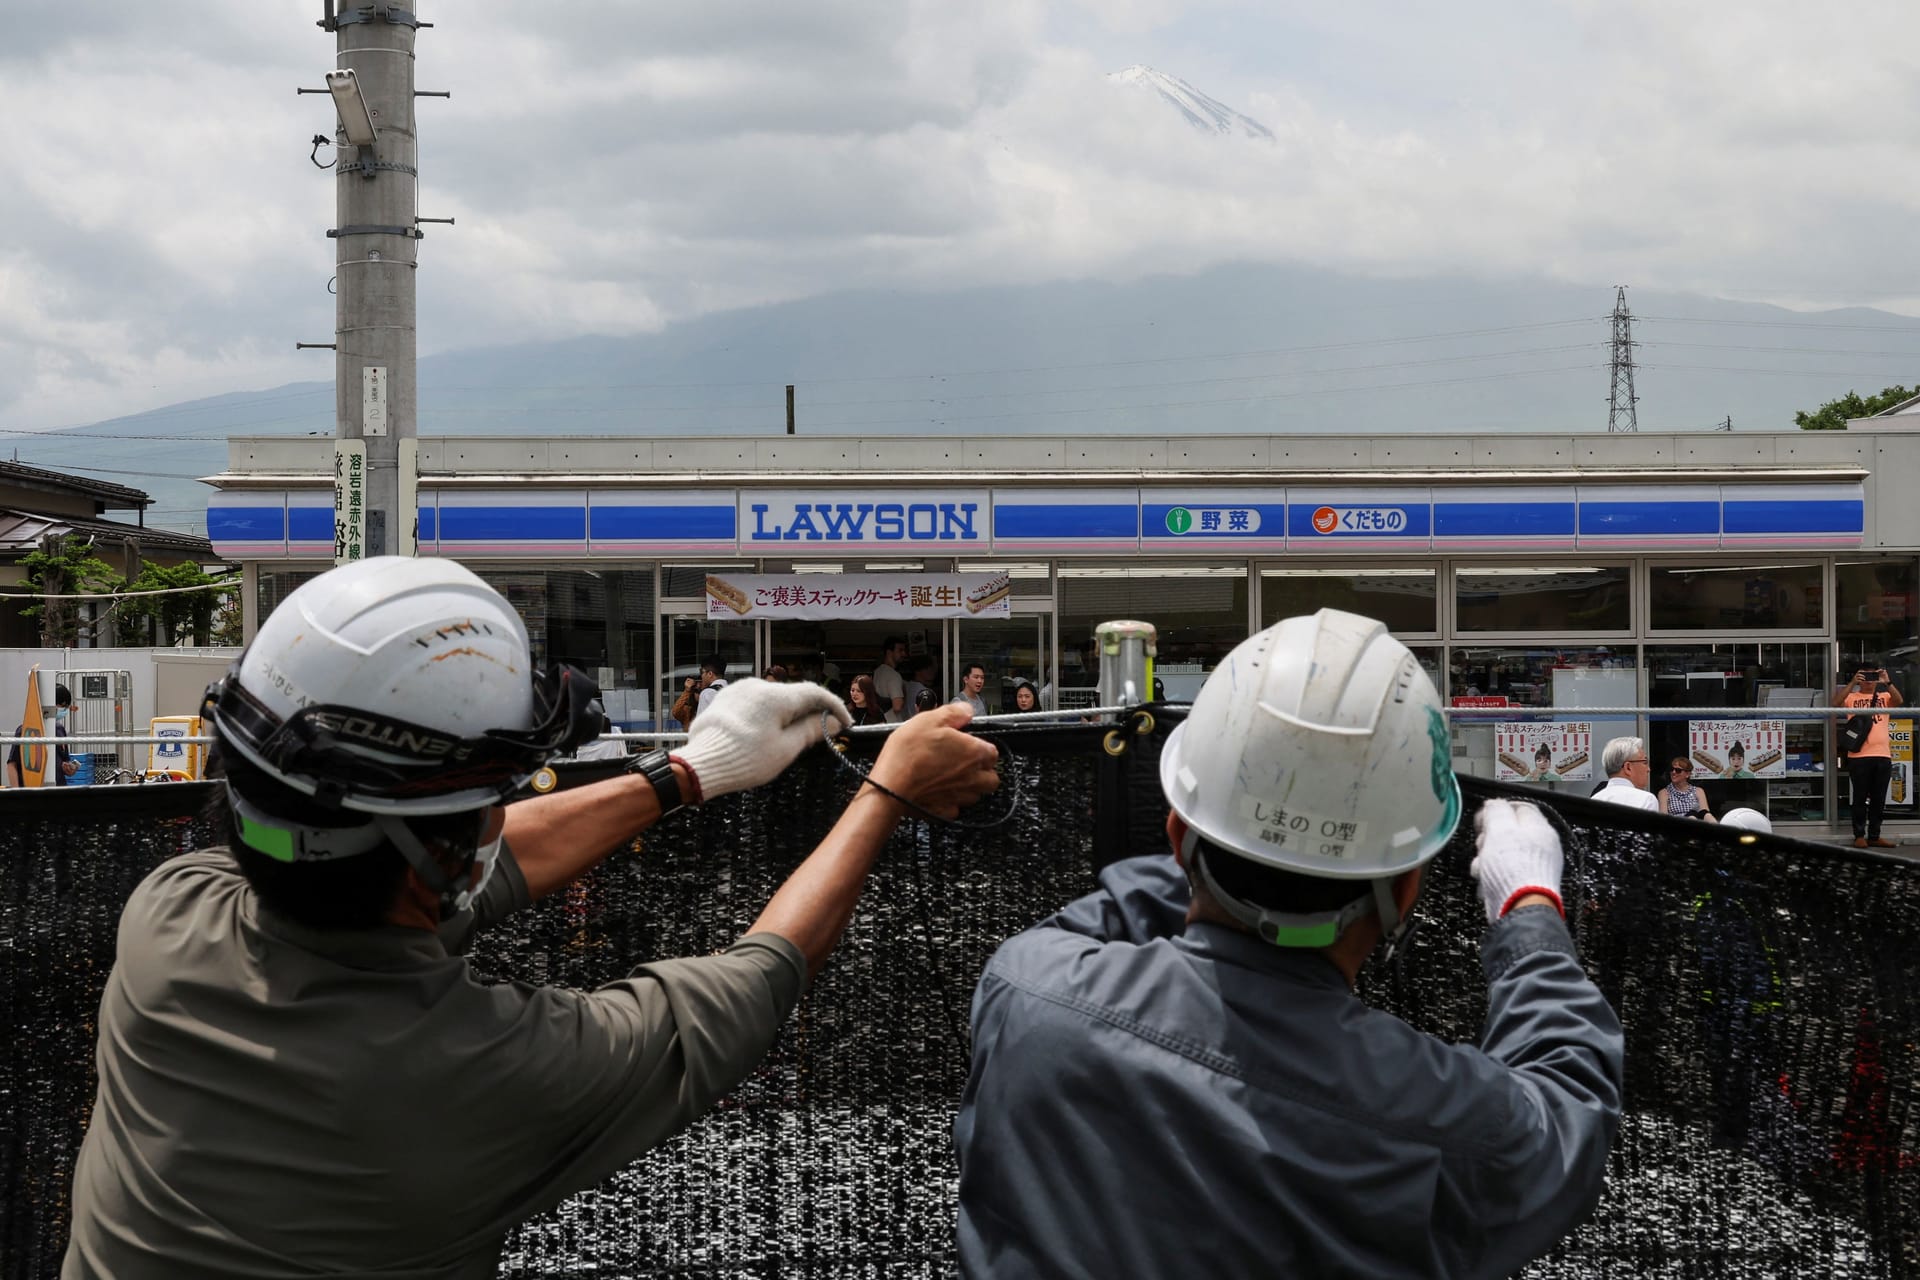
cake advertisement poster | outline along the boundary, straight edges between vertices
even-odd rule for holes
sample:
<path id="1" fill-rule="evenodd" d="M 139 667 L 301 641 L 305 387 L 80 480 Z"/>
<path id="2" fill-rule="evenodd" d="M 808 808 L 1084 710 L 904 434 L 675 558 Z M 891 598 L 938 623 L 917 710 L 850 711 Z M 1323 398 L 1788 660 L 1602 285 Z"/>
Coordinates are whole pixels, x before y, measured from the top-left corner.
<path id="1" fill-rule="evenodd" d="M 704 578 L 708 620 L 774 619 L 783 620 L 883 620 L 1005 618 L 1011 617 L 1012 577 L 1004 573 L 900 573 L 896 574 L 822 573 L 785 575 L 713 574 Z"/>
<path id="2" fill-rule="evenodd" d="M 1495 723 L 1496 780 L 1503 781 L 1548 782 L 1590 780 L 1594 775 L 1592 722 L 1588 721 L 1511 721 Z"/>
<path id="3" fill-rule="evenodd" d="M 1785 776 L 1785 720 L 1689 720 L 1688 725 L 1688 752 L 1694 766 L 1693 780 L 1779 778 Z"/>

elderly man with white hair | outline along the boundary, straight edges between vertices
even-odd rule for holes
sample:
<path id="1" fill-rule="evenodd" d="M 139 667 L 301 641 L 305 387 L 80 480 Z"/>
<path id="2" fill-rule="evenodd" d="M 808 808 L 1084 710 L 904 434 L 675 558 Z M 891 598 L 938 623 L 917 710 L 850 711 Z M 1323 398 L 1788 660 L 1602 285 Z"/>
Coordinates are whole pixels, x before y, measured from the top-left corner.
<path id="1" fill-rule="evenodd" d="M 1646 743 L 1641 737 L 1626 736 L 1612 739 L 1606 744 L 1601 756 L 1601 764 L 1608 777 L 1608 783 L 1593 797 L 1604 802 L 1647 810 L 1658 811 L 1658 799 L 1647 789 L 1650 779 L 1650 766 Z"/>

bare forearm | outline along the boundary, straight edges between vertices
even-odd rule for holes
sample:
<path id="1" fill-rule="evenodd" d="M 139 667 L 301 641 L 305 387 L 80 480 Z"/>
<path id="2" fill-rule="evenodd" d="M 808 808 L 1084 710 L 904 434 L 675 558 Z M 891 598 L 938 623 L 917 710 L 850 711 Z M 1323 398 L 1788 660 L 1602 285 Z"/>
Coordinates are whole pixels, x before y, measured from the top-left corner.
<path id="1" fill-rule="evenodd" d="M 652 784 L 640 775 L 625 775 L 595 784 L 522 801 L 507 807 L 505 837 L 526 881 L 530 896 L 536 900 L 567 884 L 658 821 L 661 810 Z M 684 794 L 691 794 L 690 782 L 682 766 L 673 767 Z"/>
<path id="2" fill-rule="evenodd" d="M 750 932 L 769 932 L 790 940 L 806 957 L 810 977 L 818 973 L 845 930 L 871 867 L 903 814 L 899 806 L 868 786 L 862 788 L 820 845 L 787 879 L 751 926 Z"/>

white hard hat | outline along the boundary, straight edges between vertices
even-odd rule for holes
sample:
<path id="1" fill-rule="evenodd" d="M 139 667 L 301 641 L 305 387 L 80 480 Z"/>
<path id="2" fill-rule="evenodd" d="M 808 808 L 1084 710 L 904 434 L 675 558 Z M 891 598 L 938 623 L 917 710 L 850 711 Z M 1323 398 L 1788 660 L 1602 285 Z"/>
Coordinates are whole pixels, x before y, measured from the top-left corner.
<path id="1" fill-rule="evenodd" d="M 1414 657 L 1379 621 L 1325 608 L 1314 615 L 1283 620 L 1238 645 L 1207 678 L 1187 718 L 1170 734 L 1159 763 L 1164 794 L 1196 838 L 1252 862 L 1313 877 L 1374 881 L 1386 931 L 1396 928 L 1387 881 L 1430 860 L 1452 835 L 1462 808 L 1439 696 Z M 1325 928 L 1295 931 L 1296 946 L 1325 935 Z"/>
<path id="2" fill-rule="evenodd" d="M 1749 830 L 1770 835 L 1773 829 L 1770 820 L 1763 814 L 1751 808 L 1741 807 L 1729 811 L 1720 817 L 1720 824 Z"/>
<path id="3" fill-rule="evenodd" d="M 275 780 L 332 808 L 372 814 L 427 815 L 464 812 L 497 804 L 582 732 L 598 733 L 600 714 L 592 682 L 570 668 L 534 675 L 525 624 L 507 601 L 463 565 L 440 558 L 379 557 L 343 565 L 300 586 L 269 616 L 232 670 L 208 691 L 207 715 L 221 744 Z"/>

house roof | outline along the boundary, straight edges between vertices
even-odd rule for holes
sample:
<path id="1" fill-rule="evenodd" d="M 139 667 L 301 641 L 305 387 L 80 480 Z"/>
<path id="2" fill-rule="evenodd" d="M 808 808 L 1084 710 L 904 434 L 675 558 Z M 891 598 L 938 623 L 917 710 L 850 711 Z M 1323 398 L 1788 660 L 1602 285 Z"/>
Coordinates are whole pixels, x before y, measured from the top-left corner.
<path id="1" fill-rule="evenodd" d="M 38 549 L 42 538 L 48 534 L 78 533 L 114 542 L 132 539 L 143 552 L 163 551 L 204 558 L 210 562 L 218 559 L 209 540 L 201 536 L 113 521 L 39 513 L 10 508 L 0 508 L 0 556 L 22 555 Z"/>
<path id="2" fill-rule="evenodd" d="M 1883 417 L 1906 414 L 1920 413 L 1920 393 L 1891 406 L 1872 416 Z"/>
<path id="3" fill-rule="evenodd" d="M 0 480 L 13 480 L 38 487 L 48 487 L 94 497 L 110 507 L 144 507 L 152 502 L 151 496 L 143 490 L 106 481 L 70 475 L 65 473 L 12 461 L 0 460 Z"/>

